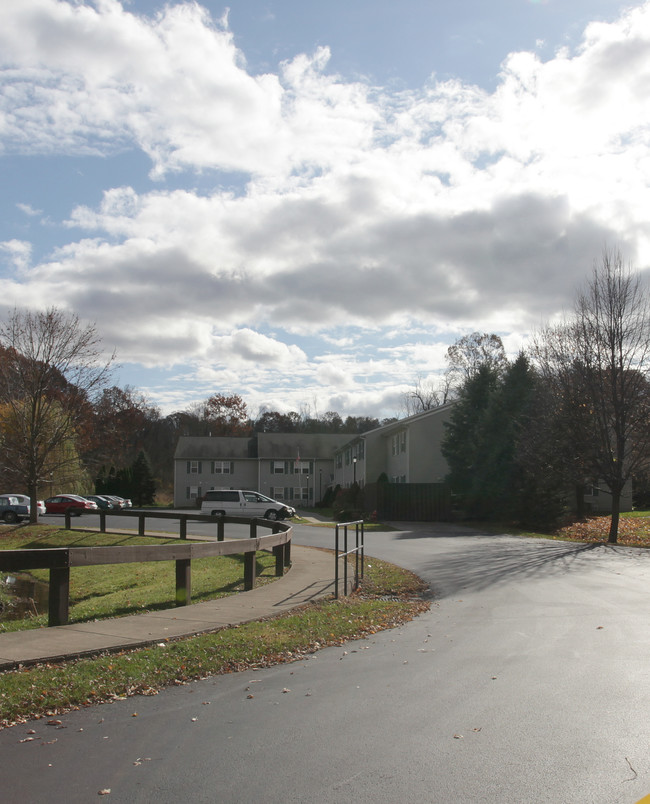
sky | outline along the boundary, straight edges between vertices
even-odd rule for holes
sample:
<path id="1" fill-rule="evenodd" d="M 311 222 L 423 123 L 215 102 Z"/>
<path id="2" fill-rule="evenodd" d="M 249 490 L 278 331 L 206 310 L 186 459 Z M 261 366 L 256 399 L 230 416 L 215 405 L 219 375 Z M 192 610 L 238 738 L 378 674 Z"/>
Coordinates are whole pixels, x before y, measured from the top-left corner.
<path id="1" fill-rule="evenodd" d="M 473 331 L 499 334 L 513 357 L 533 331 L 568 309 L 605 248 L 616 248 L 644 276 L 650 265 L 650 3 L 612 0 L 334 0 L 234 0 L 230 3 L 131 0 L 0 0 L 0 317 L 14 309 L 60 307 L 94 323 L 107 353 L 117 352 L 114 384 L 134 387 L 165 414 L 186 409 L 215 393 L 241 394 L 253 418 L 264 409 L 379 417 L 402 415 L 404 394 L 418 383 L 433 383 L 444 369 L 447 346 Z"/>

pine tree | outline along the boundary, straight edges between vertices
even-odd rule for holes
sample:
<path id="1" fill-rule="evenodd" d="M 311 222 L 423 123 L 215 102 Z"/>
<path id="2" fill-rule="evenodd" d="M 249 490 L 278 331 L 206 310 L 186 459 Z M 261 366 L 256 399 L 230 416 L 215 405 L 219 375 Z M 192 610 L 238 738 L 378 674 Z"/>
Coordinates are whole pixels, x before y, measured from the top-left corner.
<path id="1" fill-rule="evenodd" d="M 498 374 L 494 369 L 484 365 L 465 381 L 459 392 L 459 399 L 452 411 L 445 436 L 442 443 L 442 452 L 448 463 L 450 470 L 447 479 L 454 493 L 461 496 L 463 508 L 471 515 L 473 504 L 472 493 L 475 486 L 474 477 L 483 447 L 484 433 L 484 419 L 491 395 L 497 384 Z"/>
<path id="2" fill-rule="evenodd" d="M 132 492 L 132 499 L 133 503 L 136 507 L 140 507 L 153 504 L 156 493 L 156 487 L 150 463 L 144 451 L 140 451 L 136 459 L 131 467 Z"/>

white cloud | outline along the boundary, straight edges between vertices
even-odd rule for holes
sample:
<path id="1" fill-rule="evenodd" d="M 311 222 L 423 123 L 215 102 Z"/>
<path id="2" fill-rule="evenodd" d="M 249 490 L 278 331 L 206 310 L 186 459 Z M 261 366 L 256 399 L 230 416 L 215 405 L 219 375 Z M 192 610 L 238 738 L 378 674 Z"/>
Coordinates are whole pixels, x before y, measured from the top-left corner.
<path id="1" fill-rule="evenodd" d="M 6 261 L 16 269 L 20 275 L 24 273 L 31 263 L 32 248 L 29 242 L 13 239 L 8 241 L 0 242 L 0 255 L 4 256 Z"/>
<path id="2" fill-rule="evenodd" d="M 116 0 L 90 5 L 52 0 L 4 0 L 0 5 L 0 61 L 4 68 L 0 112 L 0 146 L 6 154 L 105 153 L 136 146 L 150 156 L 160 189 L 138 192 L 132 187 L 106 187 L 99 206 L 80 205 L 66 212 L 70 241 L 32 266 L 29 243 L 11 240 L 2 247 L 22 273 L 5 295 L 9 303 L 23 299 L 71 306 L 94 320 L 124 360 L 149 366 L 192 365 L 192 376 L 202 382 L 246 389 L 261 401 L 278 373 L 300 385 L 277 395 L 295 407 L 296 394 L 328 396 L 329 403 L 388 405 L 416 375 L 428 376 L 442 367 L 445 347 L 431 347 L 427 332 L 449 340 L 472 329 L 500 332 L 515 347 L 538 322 L 570 303 L 573 291 L 605 243 L 621 243 L 643 269 L 650 265 L 650 227 L 647 221 L 647 188 L 650 182 L 650 3 L 629 10 L 615 23 L 589 25 L 579 50 L 559 53 L 545 61 L 533 53 L 513 53 L 505 60 L 496 90 L 491 93 L 458 81 L 432 82 L 420 91 L 392 92 L 329 74 L 327 47 L 288 60 L 276 74 L 250 75 L 225 18 L 216 22 L 196 3 L 165 7 L 153 20 L 127 13 Z M 169 190 L 162 179 L 172 171 L 214 176 L 214 189 L 199 196 L 189 178 L 184 189 Z M 237 194 L 219 187 L 220 171 L 241 171 L 246 183 Z M 368 332 L 382 351 L 363 349 Z M 27 215 L 37 214 L 27 203 L 18 206 Z"/>

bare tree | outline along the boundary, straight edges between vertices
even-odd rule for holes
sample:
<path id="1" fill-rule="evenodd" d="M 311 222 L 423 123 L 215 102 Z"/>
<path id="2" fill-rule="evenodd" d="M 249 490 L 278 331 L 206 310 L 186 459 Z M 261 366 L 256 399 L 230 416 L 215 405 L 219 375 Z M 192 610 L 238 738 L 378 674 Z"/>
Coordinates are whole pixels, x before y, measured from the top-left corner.
<path id="1" fill-rule="evenodd" d="M 608 542 L 617 542 L 622 491 L 632 475 L 648 463 L 650 448 L 650 386 L 647 379 L 650 366 L 650 308 L 638 274 L 625 265 L 619 251 L 604 250 L 599 263 L 594 266 L 592 277 L 576 298 L 573 315 L 564 325 L 547 331 L 545 345 L 553 361 L 557 387 L 563 389 L 561 403 L 566 429 L 580 434 L 575 445 L 595 478 L 606 483 L 612 495 L 612 514 Z"/>
<path id="2" fill-rule="evenodd" d="M 114 356 L 105 362 L 101 359 L 102 353 L 94 325 L 82 325 L 77 316 L 54 308 L 41 312 L 14 310 L 0 327 L 0 346 L 3 350 L 0 366 L 0 399 L 5 461 L 16 476 L 22 478 L 31 499 L 31 522 L 37 521 L 37 499 L 39 486 L 46 482 L 52 473 L 59 473 L 73 460 L 78 462 L 78 450 L 69 448 L 75 443 L 78 429 L 87 415 L 91 396 L 106 383 Z"/>
<path id="3" fill-rule="evenodd" d="M 501 374 L 507 368 L 508 362 L 501 338 L 495 334 L 474 332 L 469 335 L 464 336 L 448 348 L 446 356 L 448 367 L 446 374 L 446 393 L 445 398 L 452 392 L 456 392 L 463 384 L 467 380 L 474 376 L 482 365 Z"/>
<path id="4" fill-rule="evenodd" d="M 443 404 L 447 401 L 448 387 L 444 380 L 441 384 L 437 385 L 431 380 L 425 380 L 419 376 L 414 387 L 403 394 L 403 407 L 406 414 L 408 416 L 436 408 Z"/>

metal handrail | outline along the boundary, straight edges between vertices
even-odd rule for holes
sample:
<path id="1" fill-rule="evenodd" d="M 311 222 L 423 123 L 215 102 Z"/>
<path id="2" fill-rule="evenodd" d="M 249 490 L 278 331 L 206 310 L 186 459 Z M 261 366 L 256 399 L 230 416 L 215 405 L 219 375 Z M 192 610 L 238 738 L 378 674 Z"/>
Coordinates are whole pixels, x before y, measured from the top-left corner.
<path id="1" fill-rule="evenodd" d="M 348 556 L 354 552 L 355 558 L 355 567 L 353 592 L 359 587 L 360 581 L 364 576 L 364 524 L 363 520 L 350 521 L 352 522 L 337 523 L 335 527 L 335 599 L 339 599 L 339 559 L 344 558 L 344 594 L 348 595 Z M 355 527 L 355 547 L 348 550 L 348 527 L 354 525 Z M 340 540 L 339 533 L 339 528 L 343 528 L 343 551 L 339 549 Z"/>

